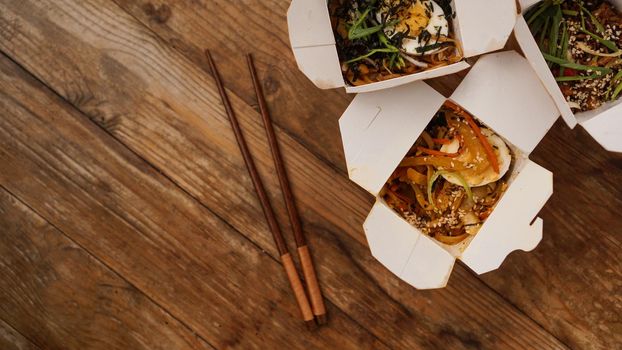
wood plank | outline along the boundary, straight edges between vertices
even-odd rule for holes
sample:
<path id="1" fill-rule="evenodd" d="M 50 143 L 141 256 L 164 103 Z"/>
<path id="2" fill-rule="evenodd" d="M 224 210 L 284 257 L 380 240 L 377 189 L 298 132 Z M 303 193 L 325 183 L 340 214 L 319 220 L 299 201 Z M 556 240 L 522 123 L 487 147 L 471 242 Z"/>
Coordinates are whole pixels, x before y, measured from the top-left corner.
<path id="1" fill-rule="evenodd" d="M 211 80 L 204 72 L 172 50 L 122 12 L 100 1 L 74 3 L 66 2 L 28 2 L 2 7 L 3 19 L 13 34 L 6 36 L 2 49 L 96 121 L 109 132 L 156 166 L 204 204 L 272 255 L 274 251 L 249 182 Z M 559 342 L 493 292 L 487 289 L 464 268 L 457 267 L 449 288 L 441 291 L 417 292 L 391 275 L 370 256 L 360 227 L 372 200 L 333 168 L 320 161 L 279 128 L 278 134 L 306 228 L 310 232 L 322 284 L 329 299 L 379 337 L 395 347 L 492 347 L 523 348 L 535 342 L 551 348 L 563 347 Z M 263 175 L 270 174 L 271 160 L 257 113 L 234 95 L 233 102 Z M 275 178 L 265 177 L 282 222 L 286 222 Z M 70 47 L 59 47 L 59 42 L 72 42 Z M 466 301 L 464 295 L 477 296 Z"/>
<path id="2" fill-rule="evenodd" d="M 588 274 L 590 279 L 567 264 L 560 266 L 557 240 L 565 241 L 564 253 L 570 259 L 587 251 L 592 252 L 582 259 L 584 266 L 597 266 L 600 260 L 596 247 L 606 247 L 605 256 L 617 255 L 622 232 L 622 218 L 606 208 L 620 207 L 622 187 L 609 185 L 620 183 L 620 156 L 605 152 L 580 127 L 573 133 L 560 122 L 532 156 L 536 160 L 556 173 L 556 193 L 542 214 L 546 221 L 545 240 L 532 259 L 514 254 L 499 272 L 485 275 L 484 281 L 567 343 L 580 347 L 609 347 L 622 342 L 618 337 L 609 334 L 621 335 L 619 320 L 615 315 L 622 314 L 620 299 L 619 284 L 598 281 L 622 281 L 620 265 L 610 264 Z M 308 148 L 343 171 L 341 147 L 326 140 L 338 134 L 335 121 L 349 99 L 340 92 L 321 91 L 311 86 L 297 69 L 289 48 L 284 14 L 289 2 L 276 0 L 247 4 L 222 1 L 194 2 L 171 0 L 113 0 L 198 65 L 202 65 L 201 52 L 204 47 L 217 48 L 226 57 L 232 57 L 221 64 L 230 78 L 228 86 L 248 103 L 254 103 L 246 80 L 234 78 L 245 69 L 243 60 L 234 58 L 249 50 L 259 57 L 261 72 L 275 118 L 281 127 Z M 463 73 L 456 76 L 444 77 L 428 82 L 447 96 L 463 77 Z M 560 275 L 573 277 L 558 278 L 547 282 L 548 286 L 542 291 L 542 279 L 530 277 L 549 275 L 552 265 Z M 583 167 L 582 190 L 577 190 L 574 160 L 579 160 Z M 166 20 L 158 20 L 157 12 L 150 9 L 162 10 L 167 8 L 170 15 Z M 595 227 L 596 234 L 587 236 L 575 227 Z M 575 286 L 572 297 L 568 298 L 566 285 L 569 279 Z M 244 27 L 244 34 L 233 40 L 228 34 L 238 31 Z M 590 198 L 579 205 L 574 205 L 576 198 Z M 558 152 L 569 148 L 570 152 L 563 153 L 564 160 L 559 159 Z M 507 48 L 518 47 L 512 39 Z M 212 16 L 213 12 L 221 12 L 224 16 Z M 219 35 L 204 35 L 215 30 Z M 322 146 L 316 145 L 315 140 L 322 140 Z M 596 150 L 585 155 L 584 149 Z M 306 128 L 297 125 L 302 119 Z M 599 210 L 584 210 L 593 206 Z M 604 181 L 610 186 L 598 185 Z M 574 305 L 582 305 L 578 310 Z"/>
<path id="3" fill-rule="evenodd" d="M 342 348 L 385 348 L 376 338 L 330 304 L 333 325 L 311 333 L 306 330 L 280 265 L 165 178 L 161 174 L 50 92 L 3 56 L 0 60 L 0 115 L 7 116 L 0 119 L 0 183 L 84 248 L 217 348 L 270 348 L 278 345 L 290 348 L 325 348 L 338 342 Z"/>
<path id="4" fill-rule="evenodd" d="M 334 152 L 342 148 L 340 139 L 333 136 L 339 134 L 337 119 L 352 98 L 337 90 L 319 90 L 297 69 L 291 52 L 285 19 L 289 1 L 269 0 L 238 3 L 225 0 L 196 1 L 128 0 L 114 0 L 122 7 L 156 32 L 171 46 L 177 48 L 197 66 L 210 72 L 202 53 L 204 49 L 209 48 L 221 57 L 219 70 L 223 76 L 226 87 L 234 91 L 249 105 L 256 105 L 250 80 L 246 79 L 248 72 L 243 55 L 249 52 L 253 53 L 258 72 L 262 77 L 263 89 L 275 122 L 293 135 L 297 135 L 313 153 L 328 161 L 334 166 L 345 171 L 342 152 Z"/>
<path id="5" fill-rule="evenodd" d="M 0 293 L 0 312 L 18 330 L 43 349 L 179 349 L 183 348 L 204 349 L 213 349 L 190 330 L 150 300 L 138 290 L 118 276 L 0 187 L 0 227 L 4 227 L 0 242 Z"/>
<path id="6" fill-rule="evenodd" d="M 567 344 L 579 349 L 618 349 L 622 343 L 622 240 L 622 217 L 618 214 L 622 205 L 622 154 L 607 153 L 581 127 L 574 131 L 568 130 L 560 119 L 555 129 L 538 148 L 532 158 L 555 173 L 554 195 L 541 214 L 545 222 L 544 240 L 527 260 L 513 254 L 497 273 L 484 275 L 483 279 L 521 309 Z M 539 285 L 544 288 L 532 288 Z"/>
<path id="7" fill-rule="evenodd" d="M 0 318 L 0 348 L 7 350 L 34 350 L 39 348 L 31 342 L 18 332 L 12 327 Z"/>

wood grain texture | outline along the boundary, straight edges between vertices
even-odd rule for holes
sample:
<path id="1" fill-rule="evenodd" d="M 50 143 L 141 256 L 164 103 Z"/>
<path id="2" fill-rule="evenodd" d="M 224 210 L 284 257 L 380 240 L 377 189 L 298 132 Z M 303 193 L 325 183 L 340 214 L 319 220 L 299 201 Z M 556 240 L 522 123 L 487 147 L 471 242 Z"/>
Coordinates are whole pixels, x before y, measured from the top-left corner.
<path id="1" fill-rule="evenodd" d="M 484 275 L 483 279 L 507 298 L 567 344 L 583 349 L 618 349 L 622 343 L 622 254 L 622 217 L 618 214 L 622 205 L 622 154 L 608 153 L 581 128 L 571 132 L 560 119 L 555 128 L 535 151 L 531 158 L 555 173 L 554 194 L 540 215 L 545 221 L 544 238 L 539 247 L 525 260 L 520 262 L 517 256 L 511 256 L 498 273 Z"/>
<path id="2" fill-rule="evenodd" d="M 620 156 L 605 151 L 579 127 L 574 131 L 568 130 L 563 123 L 559 122 L 533 155 L 534 159 L 555 172 L 555 194 L 542 214 L 546 220 L 545 240 L 532 259 L 526 259 L 515 253 L 500 271 L 485 276 L 483 280 L 568 344 L 588 348 L 613 347 L 622 342 L 619 336 L 621 320 L 620 284 L 622 279 L 619 259 L 612 258 L 622 238 L 622 218 L 609 208 L 621 208 Z M 170 44 L 201 66 L 196 58 L 202 47 L 217 47 L 228 57 L 240 56 L 244 51 L 252 51 L 258 58 L 268 101 L 274 110 L 273 117 L 282 128 L 322 158 L 330 161 L 343 172 L 341 149 L 328 141 L 318 146 L 316 140 L 324 140 L 338 134 L 336 120 L 345 107 L 349 98 L 340 91 L 321 91 L 313 87 L 297 90 L 305 78 L 296 68 L 288 43 L 284 12 L 289 2 L 276 0 L 258 3 L 229 5 L 222 1 L 188 2 L 172 0 L 114 0 Z M 234 76 L 242 69 L 240 60 L 230 59 L 224 67 L 230 76 L 229 87 L 246 101 L 252 95 L 246 82 Z M 428 82 L 447 97 L 461 80 L 465 73 L 454 76 L 439 78 Z M 592 267 L 589 274 L 571 264 L 560 266 L 558 241 L 564 242 L 564 253 L 568 260 L 574 260 L 577 255 L 583 256 L 582 265 Z M 245 26 L 248 22 L 248 28 L 237 42 L 224 35 L 202 35 L 208 28 L 225 34 Z M 156 21 L 152 12 L 147 10 L 152 7 L 169 9 L 172 15 L 165 21 Z M 561 277 L 546 281 L 547 288 L 541 288 L 544 279 L 535 276 L 549 276 L 558 272 Z M 608 263 L 601 266 L 598 246 L 604 248 Z M 268 45 L 254 45 L 253 41 L 271 38 Z M 299 115 L 313 118 L 313 122 L 304 119 L 304 126 L 297 125 L 300 121 Z M 579 227 L 595 227 L 594 234 L 588 234 Z M 569 297 L 566 286 L 569 282 L 576 285 Z M 576 165 L 577 161 L 582 175 L 577 180 Z M 226 21 L 211 13 L 225 13 Z M 511 40 L 507 48 L 516 48 L 515 40 Z M 586 257 L 584 251 L 592 252 Z M 243 15 L 248 21 L 240 20 Z M 289 69 L 292 73 L 282 74 Z M 239 11 L 231 9 L 235 5 Z"/>
<path id="3" fill-rule="evenodd" d="M 11 350 L 34 350 L 39 348 L 31 342 L 18 332 L 11 326 L 1 319 L 0 320 L 0 349 Z"/>
<path id="4" fill-rule="evenodd" d="M 0 114 L 7 117 L 0 118 L 0 183 L 75 241 L 217 348 L 265 348 L 272 344 L 281 344 L 288 348 L 323 348 L 338 342 L 345 348 L 384 348 L 383 344 L 330 304 L 333 326 L 309 333 L 298 317 L 298 311 L 280 265 L 186 194 L 138 157 L 115 141 L 111 137 L 3 57 L 0 61 Z"/>
<path id="5" fill-rule="evenodd" d="M 242 54 L 252 50 L 258 57 L 259 74 L 264 78 L 264 89 L 278 125 L 277 132 L 292 179 L 292 185 L 312 246 L 317 248 L 316 258 L 321 281 L 330 300 L 391 347 L 428 348 L 528 348 L 538 344 L 540 348 L 555 348 L 563 346 L 510 304 L 508 300 L 573 347 L 597 348 L 616 344 L 617 338 L 609 332 L 620 324 L 615 314 L 616 294 L 609 293 L 619 280 L 619 267 L 589 271 L 596 277 L 586 281 L 571 263 L 560 269 L 571 276 L 578 290 L 567 289 L 568 279 L 556 269 L 557 240 L 573 235 L 577 226 L 567 225 L 551 233 L 552 226 L 565 220 L 568 212 L 578 217 L 575 223 L 590 223 L 589 214 L 575 211 L 572 196 L 545 209 L 547 243 L 531 254 L 514 254 L 500 270 L 484 276 L 482 280 L 501 294 L 493 293 L 461 266 L 455 270 L 447 290 L 418 293 L 395 278 L 370 257 L 360 226 L 370 206 L 370 198 L 346 179 L 336 121 L 350 99 L 339 91 L 321 91 L 315 88 L 297 71 L 288 47 L 284 23 L 285 1 L 244 2 L 156 1 L 116 1 L 134 17 L 129 17 L 104 1 L 70 2 L 10 1 L 0 5 L 0 48 L 139 155 L 150 162 L 207 207 L 272 255 L 276 257 L 268 231 L 260 220 L 260 208 L 252 199 L 252 190 L 216 96 L 216 91 L 202 68 L 207 67 L 200 57 L 203 47 L 217 48 L 225 79 L 237 96 L 233 101 L 267 184 L 281 222 L 287 222 L 277 183 L 270 170 L 272 166 L 258 115 L 247 105 L 252 102 L 252 86 L 246 76 Z M 583 140 L 558 125 L 546 146 L 547 158 L 570 174 L 574 164 L 556 163 L 555 154 L 565 147 L 580 148 Z M 587 167 L 592 172 L 616 170 L 617 159 L 597 151 L 597 162 Z M 460 77 L 434 80 L 435 86 L 447 94 Z M 605 215 L 601 232 L 611 233 L 621 219 Z M 194 316 L 186 302 L 172 308 L 186 319 Z M 586 295 L 594 281 L 607 281 L 611 283 Z M 585 236 L 571 239 L 575 246 L 589 246 Z M 603 193 L 603 202 L 615 206 L 611 192 Z M 589 308 L 608 298 L 608 309 Z M 585 262 L 589 266 L 599 266 L 594 254 Z M 248 27 L 247 35 L 239 36 L 239 27 Z M 199 334 L 213 335 L 200 327 Z M 134 18 L 154 31 L 146 30 Z M 38 181 L 47 181 L 43 173 Z M 32 185 L 30 191 L 41 190 Z"/>
<path id="6" fill-rule="evenodd" d="M 5 5 L 2 12 L 6 23 L 16 22 L 14 34 L 4 40 L 3 50 L 138 154 L 149 161 L 214 212 L 273 256 L 277 257 L 271 238 L 261 219 L 261 210 L 254 196 L 234 139 L 219 103 L 217 92 L 209 76 L 164 43 L 113 4 L 102 1 L 79 2 L 62 1 L 58 2 L 23 2 Z M 561 343 L 476 280 L 461 267 L 454 274 L 452 287 L 439 292 L 417 293 L 389 273 L 369 255 L 361 225 L 372 200 L 345 177 L 323 163 L 281 130 L 276 129 L 285 161 L 289 166 L 293 189 L 309 232 L 313 232 L 311 245 L 318 248 L 317 260 L 318 271 L 328 299 L 389 345 L 396 347 L 436 347 L 448 344 L 457 348 L 492 347 L 523 348 L 535 342 L 550 348 L 562 347 Z M 231 98 L 240 122 L 271 194 L 273 203 L 279 203 L 278 181 L 270 176 L 272 164 L 259 114 L 238 98 Z M 461 303 L 464 295 L 478 295 L 478 304 Z M 278 212 L 282 224 L 288 220 L 281 203 Z M 186 305 L 174 305 L 174 314 L 179 314 Z M 72 46 L 54 44 L 72 41 Z M 397 337 L 383 337 L 387 334 L 401 334 Z M 262 267 L 254 266 L 253 271 L 262 271 Z"/>
<path id="7" fill-rule="evenodd" d="M 43 349 L 185 349 L 213 349 L 182 324 L 147 298 L 139 291 L 100 263 L 0 187 L 0 226 L 5 229 L 0 242 L 0 299 L 0 311 L 16 329 L 25 334 Z"/>

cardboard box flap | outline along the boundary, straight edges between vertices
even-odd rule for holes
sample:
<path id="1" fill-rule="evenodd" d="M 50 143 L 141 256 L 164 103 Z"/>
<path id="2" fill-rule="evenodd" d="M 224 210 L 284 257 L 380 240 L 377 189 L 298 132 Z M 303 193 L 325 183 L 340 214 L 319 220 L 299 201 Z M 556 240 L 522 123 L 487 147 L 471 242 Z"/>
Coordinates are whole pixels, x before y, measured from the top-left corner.
<path id="1" fill-rule="evenodd" d="M 513 50 L 482 56 L 450 98 L 526 154 L 530 153 L 553 125 L 559 114 L 555 105 L 526 59 Z"/>
<path id="2" fill-rule="evenodd" d="M 287 13 L 288 26 L 290 41 L 292 48 L 333 45 L 335 44 L 335 39 L 332 30 L 328 8 L 326 0 L 292 0 Z"/>
<path id="3" fill-rule="evenodd" d="M 598 116 L 589 116 L 590 111 L 585 113 L 588 114 L 586 119 L 580 123 L 596 141 L 600 143 L 606 150 L 614 152 L 622 152 L 622 100 L 618 100 L 610 108 L 606 108 L 599 112 Z"/>
<path id="4" fill-rule="evenodd" d="M 521 10 L 523 14 L 527 12 L 530 7 L 537 3 L 541 2 L 543 0 L 518 0 Z"/>
<path id="5" fill-rule="evenodd" d="M 377 195 L 386 181 L 444 102 L 445 98 L 425 83 L 420 81 L 390 89 L 357 95 L 342 116 L 339 121 L 347 167 L 350 179 L 372 194 Z"/>
<path id="6" fill-rule="evenodd" d="M 431 238 L 420 233 L 416 233 L 419 238 L 412 250 L 407 263 L 399 277 L 411 285 L 419 289 L 425 289 L 442 288 L 446 286 L 455 262 L 455 257 L 436 243 Z"/>
<path id="7" fill-rule="evenodd" d="M 525 20 L 522 16 L 519 16 L 514 31 L 517 42 L 524 55 L 541 81 L 545 88 L 557 107 L 567 125 L 572 128 L 576 127 L 577 122 L 573 113 L 567 103 L 557 84 L 536 42 L 533 37 Z"/>
<path id="8" fill-rule="evenodd" d="M 459 259 L 465 263 L 478 274 L 484 273 L 498 268 L 508 255 L 515 250 L 529 251 L 535 248 L 542 238 L 542 220 L 538 218 L 532 223 L 533 219 L 544 205 L 553 192 L 553 184 L 552 173 L 533 162 L 525 158 L 523 167 L 500 200 L 490 216 Z"/>
<path id="9" fill-rule="evenodd" d="M 318 88 L 327 89 L 345 86 L 341 71 L 329 14 L 326 0 L 292 0 L 287 15 L 290 41 L 295 58 L 299 68 Z"/>
<path id="10" fill-rule="evenodd" d="M 456 13 L 455 19 L 458 23 L 459 33 L 457 33 L 462 44 L 464 51 L 465 57 L 470 57 L 502 49 L 505 45 L 514 27 L 517 16 L 517 9 L 515 0 L 470 0 L 466 1 L 454 1 L 454 5 Z"/>
<path id="11" fill-rule="evenodd" d="M 338 62 L 338 57 L 336 49 L 334 45 L 318 46 L 299 48 L 294 48 L 293 51 L 299 69 L 320 89 L 329 89 L 341 87 L 345 85 L 340 66 L 334 62 Z"/>
<path id="12" fill-rule="evenodd" d="M 382 264 L 393 273 L 418 289 L 440 288 L 445 286 L 456 259 L 438 245 L 419 233 L 416 229 L 405 221 L 379 198 L 363 225 L 372 255 Z"/>

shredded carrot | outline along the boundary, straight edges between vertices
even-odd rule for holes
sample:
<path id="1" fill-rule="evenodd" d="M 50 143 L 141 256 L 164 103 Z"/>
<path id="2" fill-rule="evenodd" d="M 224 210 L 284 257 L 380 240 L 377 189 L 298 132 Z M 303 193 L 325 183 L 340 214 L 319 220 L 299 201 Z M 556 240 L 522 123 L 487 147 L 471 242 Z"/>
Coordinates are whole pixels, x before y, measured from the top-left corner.
<path id="1" fill-rule="evenodd" d="M 447 100 L 444 104 L 447 108 L 451 109 L 457 114 L 465 118 L 468 124 L 474 132 L 482 145 L 486 153 L 488 159 L 494 171 L 498 174 L 500 172 L 498 160 L 494 153 L 493 149 L 486 137 L 482 134 L 480 129 L 473 119 L 469 113 L 465 111 L 455 103 L 451 101 Z"/>
<path id="2" fill-rule="evenodd" d="M 461 152 L 449 153 L 448 153 L 423 147 L 419 146 L 416 149 L 422 152 L 433 156 L 452 157 L 456 157 L 461 154 L 459 153 Z"/>
<path id="3" fill-rule="evenodd" d="M 452 141 L 446 138 L 434 138 L 432 139 L 434 143 L 441 144 L 443 145 L 450 144 Z"/>
<path id="4" fill-rule="evenodd" d="M 481 132 L 480 128 L 469 114 L 465 112 L 465 113 L 460 114 L 464 117 L 471 128 L 475 133 L 480 142 L 484 148 L 488 159 L 494 171 L 498 174 L 500 172 L 498 160 L 494 152 L 492 147 L 485 136 Z"/>

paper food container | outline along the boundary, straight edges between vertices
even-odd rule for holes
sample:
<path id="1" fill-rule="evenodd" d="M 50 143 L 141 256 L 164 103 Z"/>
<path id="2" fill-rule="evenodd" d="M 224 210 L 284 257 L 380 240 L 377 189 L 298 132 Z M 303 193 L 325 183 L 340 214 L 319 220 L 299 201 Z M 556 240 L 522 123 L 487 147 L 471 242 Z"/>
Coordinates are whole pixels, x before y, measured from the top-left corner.
<path id="1" fill-rule="evenodd" d="M 617 152 L 622 152 L 622 99 L 607 103 L 595 110 L 584 112 L 573 113 L 560 90 L 556 81 L 538 47 L 523 16 L 519 16 L 514 32 L 519 45 L 524 54 L 555 103 L 566 123 L 572 128 L 579 124 L 586 129 L 588 133 L 607 150 Z M 524 14 L 534 5 L 540 2 L 540 0 L 518 0 Z M 609 0 L 617 9 L 622 10 L 622 0 Z"/>
<path id="2" fill-rule="evenodd" d="M 460 259 L 478 274 L 497 269 L 509 253 L 518 249 L 528 251 L 536 247 L 542 237 L 543 222 L 540 218 L 534 219 L 552 193 L 552 173 L 530 160 L 528 156 L 559 117 L 558 109 L 526 59 L 513 50 L 482 56 L 449 99 L 462 107 L 504 139 L 513 151 L 515 163 L 508 182 L 508 188 L 476 235 L 455 246 L 446 245 L 423 233 L 406 221 L 384 202 L 380 193 L 385 183 L 446 99 L 424 82 L 417 82 L 392 89 L 357 95 L 339 120 L 350 179 L 375 196 L 377 200 L 363 225 L 372 255 L 392 272 L 411 285 L 420 289 L 440 288 L 446 285 L 456 259 Z"/>
<path id="3" fill-rule="evenodd" d="M 452 74 L 471 66 L 464 60 L 454 64 L 388 80 L 355 87 L 347 84 L 342 75 L 328 9 L 327 0 L 292 0 L 287 16 L 290 41 L 299 69 L 319 88 L 326 89 L 345 87 L 346 92 L 351 93 L 374 91 L 399 86 L 410 82 Z M 517 18 L 517 6 L 515 0 L 454 0 L 453 5 L 456 15 L 454 22 L 454 32 L 462 46 L 466 58 L 502 49 L 513 29 Z"/>

